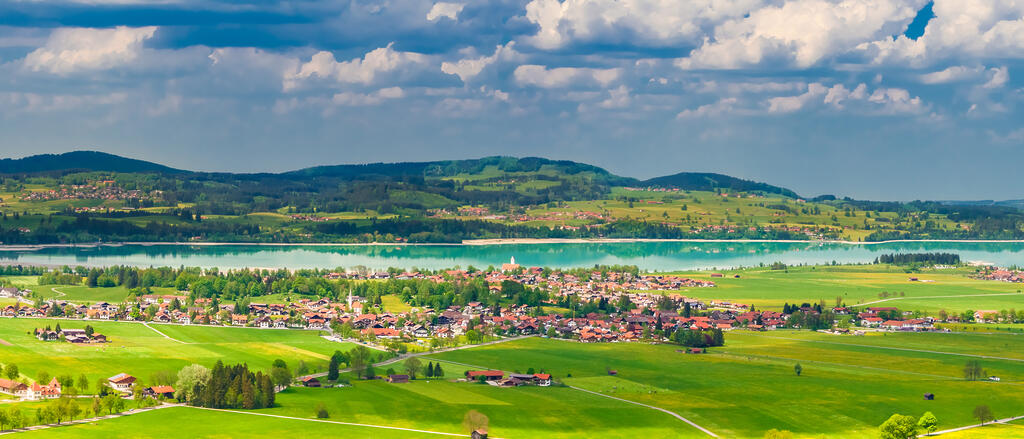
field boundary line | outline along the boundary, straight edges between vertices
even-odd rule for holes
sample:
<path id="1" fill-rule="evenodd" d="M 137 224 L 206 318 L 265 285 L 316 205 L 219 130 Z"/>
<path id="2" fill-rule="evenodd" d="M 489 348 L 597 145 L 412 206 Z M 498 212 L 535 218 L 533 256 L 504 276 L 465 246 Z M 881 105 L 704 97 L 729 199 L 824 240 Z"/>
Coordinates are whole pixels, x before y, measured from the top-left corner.
<path id="1" fill-rule="evenodd" d="M 250 412 L 226 409 L 219 409 L 203 407 L 187 406 L 191 408 L 219 412 L 224 412 L 257 416 L 261 416 L 284 419 L 342 425 L 395 430 L 449 436 L 462 437 L 466 437 L 466 434 L 433 431 L 391 426 L 358 423 L 309 418 L 304 418 L 266 413 Z"/>
<path id="2" fill-rule="evenodd" d="M 914 352 L 958 356 L 1019 362 L 1024 362 L 1024 359 L 974 354 L 960 353 L 917 349 L 882 346 L 869 345 L 850 343 L 833 342 L 822 340 L 812 340 L 786 337 L 748 334 L 752 336 L 802 342 L 829 344 L 860 347 L 881 349 Z"/>
<path id="3" fill-rule="evenodd" d="M 707 429 L 684 417 L 676 413 L 666 409 L 638 402 L 616 397 L 569 385 L 566 386 L 569 388 L 591 394 L 619 401 L 644 407 L 662 412 L 670 415 L 686 423 L 708 435 L 717 438 L 719 436 Z"/>
<path id="4" fill-rule="evenodd" d="M 191 344 L 171 337 L 153 327 L 149 325 L 149 322 L 143 322 L 142 325 L 150 329 L 160 335 L 170 340 L 177 342 L 181 344 Z"/>
<path id="5" fill-rule="evenodd" d="M 850 364 L 839 363 L 816 360 L 800 360 L 782 357 L 758 354 L 743 354 L 719 350 L 711 354 L 734 357 L 749 357 L 764 359 L 770 362 L 778 362 L 785 363 L 802 362 L 810 364 L 818 364 L 832 366 L 839 368 L 849 368 L 870 370 L 896 374 L 906 374 L 955 381 L 962 381 L 962 379 L 954 376 L 940 375 L 876 367 Z"/>
<path id="6" fill-rule="evenodd" d="M 983 424 L 976 424 L 965 426 L 934 432 L 934 433 L 918 435 L 918 437 L 925 437 L 934 436 L 966 430 L 994 424 L 1003 424 L 1017 420 L 1024 419 L 1024 415 L 1013 417 L 996 420 Z"/>

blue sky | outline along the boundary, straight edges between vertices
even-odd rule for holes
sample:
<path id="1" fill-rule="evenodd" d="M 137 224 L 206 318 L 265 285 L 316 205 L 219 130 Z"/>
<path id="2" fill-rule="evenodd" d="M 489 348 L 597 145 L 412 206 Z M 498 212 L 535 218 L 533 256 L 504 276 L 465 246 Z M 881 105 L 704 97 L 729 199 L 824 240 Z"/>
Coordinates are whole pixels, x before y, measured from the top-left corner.
<path id="1" fill-rule="evenodd" d="M 5 2 L 0 8 L 0 155 L 8 157 L 91 148 L 190 169 L 226 171 L 281 171 L 321 164 L 468 158 L 490 155 L 539 156 L 588 162 L 627 176 L 648 177 L 684 171 L 719 172 L 786 186 L 808 196 L 827 193 L 884 200 L 1024 198 L 1017 176 L 1024 156 L 1024 2 L 957 0 L 479 0 L 471 2 L 399 1 L 38 0 Z"/>

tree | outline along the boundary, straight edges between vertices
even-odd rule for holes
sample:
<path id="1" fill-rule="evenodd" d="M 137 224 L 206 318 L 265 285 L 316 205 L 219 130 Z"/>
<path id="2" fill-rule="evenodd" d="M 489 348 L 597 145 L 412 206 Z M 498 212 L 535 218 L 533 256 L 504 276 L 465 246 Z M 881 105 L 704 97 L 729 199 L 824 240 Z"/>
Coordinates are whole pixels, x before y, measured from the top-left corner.
<path id="1" fill-rule="evenodd" d="M 51 379 L 52 378 L 50 374 L 48 372 L 44 371 L 40 371 L 37 375 L 37 382 L 43 385 L 47 384 Z"/>
<path id="2" fill-rule="evenodd" d="M 440 378 L 444 378 L 444 371 L 443 371 L 440 363 L 436 363 L 435 366 L 434 373 L 434 377 Z"/>
<path id="3" fill-rule="evenodd" d="M 12 428 L 19 428 L 25 425 L 25 418 L 20 408 L 16 406 L 11 406 L 7 411 L 7 416 L 8 422 Z"/>
<path id="4" fill-rule="evenodd" d="M 95 416 L 100 416 L 102 413 L 103 407 L 101 398 L 98 396 L 94 396 L 92 403 L 92 411 Z"/>
<path id="5" fill-rule="evenodd" d="M 917 425 L 920 429 L 926 433 L 934 433 L 937 429 L 938 423 L 937 419 L 933 413 L 929 411 L 924 413 L 918 421 Z"/>
<path id="6" fill-rule="evenodd" d="M 981 366 L 979 361 L 975 360 L 970 360 L 966 362 L 964 369 L 964 376 L 965 380 L 971 381 L 975 381 L 983 379 L 986 375 L 985 371 Z"/>
<path id="7" fill-rule="evenodd" d="M 17 365 L 13 363 L 9 363 L 4 370 L 4 373 L 7 378 L 11 380 L 16 380 L 20 375 L 20 373 Z"/>
<path id="8" fill-rule="evenodd" d="M 333 355 L 330 360 L 328 367 L 327 379 L 330 381 L 336 381 L 339 377 L 340 372 L 339 371 L 339 359 L 337 355 Z"/>
<path id="9" fill-rule="evenodd" d="M 372 364 L 368 364 L 365 369 L 364 376 L 367 379 L 372 379 L 376 376 L 374 368 Z"/>
<path id="10" fill-rule="evenodd" d="M 88 392 L 88 379 L 85 373 L 81 374 L 76 382 L 79 388 L 80 393 L 84 394 Z"/>
<path id="11" fill-rule="evenodd" d="M 466 336 L 467 340 L 470 344 L 479 344 L 482 340 L 482 336 L 480 332 L 474 329 L 475 330 L 470 330 L 466 332 Z"/>
<path id="12" fill-rule="evenodd" d="M 800 376 L 801 374 L 803 369 L 800 363 L 796 363 L 794 366 L 794 371 L 797 376 Z"/>
<path id="13" fill-rule="evenodd" d="M 489 418 L 485 415 L 475 410 L 470 410 L 464 415 L 463 424 L 464 429 L 471 433 L 478 430 L 487 430 L 489 423 Z"/>
<path id="14" fill-rule="evenodd" d="M 7 412 L 2 410 L 0 410 L 0 430 L 4 430 L 4 427 L 8 425 L 9 423 L 9 417 Z"/>
<path id="15" fill-rule="evenodd" d="M 428 362 L 428 365 L 424 373 L 424 377 L 430 378 L 434 376 L 434 367 L 432 362 Z"/>
<path id="16" fill-rule="evenodd" d="M 211 377 L 211 370 L 199 364 L 192 364 L 183 368 L 178 372 L 178 376 L 175 385 L 175 398 L 181 401 L 192 402 L 197 396 L 195 390 L 198 386 L 207 384 Z"/>
<path id="17" fill-rule="evenodd" d="M 917 425 L 917 421 L 914 417 L 897 414 L 894 414 L 880 426 L 880 437 L 883 439 L 909 439 L 914 438 L 918 435 Z"/>
<path id="18" fill-rule="evenodd" d="M 406 371 L 409 375 L 411 379 L 415 379 L 417 374 L 419 373 L 422 368 L 422 363 L 417 357 L 411 357 L 406 359 L 404 363 L 404 367 Z"/>
<path id="19" fill-rule="evenodd" d="M 990 409 L 987 405 L 980 405 L 976 406 L 973 412 L 973 416 L 980 421 L 983 426 L 987 422 L 994 420 L 994 417 Z"/>
<path id="20" fill-rule="evenodd" d="M 323 402 L 319 402 L 316 408 L 316 416 L 317 418 L 324 419 L 329 418 L 329 414 L 327 410 L 326 406 Z"/>
<path id="21" fill-rule="evenodd" d="M 275 387 L 283 388 L 288 386 L 292 381 L 292 377 L 291 372 L 287 368 L 281 367 L 273 367 L 270 372 L 271 378 L 273 383 Z"/>
<path id="22" fill-rule="evenodd" d="M 363 373 L 369 362 L 370 353 L 368 348 L 362 345 L 357 346 L 349 352 L 349 364 L 353 372 L 358 376 L 363 376 Z"/>

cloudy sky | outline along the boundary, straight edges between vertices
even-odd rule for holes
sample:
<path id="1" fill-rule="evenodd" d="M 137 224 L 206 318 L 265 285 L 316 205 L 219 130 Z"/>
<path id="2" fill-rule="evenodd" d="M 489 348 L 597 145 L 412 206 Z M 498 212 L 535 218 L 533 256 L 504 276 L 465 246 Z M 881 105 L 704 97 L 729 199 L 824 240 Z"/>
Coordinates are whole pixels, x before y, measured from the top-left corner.
<path id="1" fill-rule="evenodd" d="M 1020 179 L 1024 149 L 1024 0 L 479 0 L 459 2 L 408 0 L 89 0 L 73 1 L 13 0 L 0 4 L 0 157 L 84 149 L 100 150 L 196 170 L 280 171 L 320 164 L 472 158 L 490 155 L 539 156 L 588 162 L 627 176 L 648 177 L 684 171 L 719 172 L 786 186 L 806 195 L 832 193 L 876 200 L 1024 198 Z"/>

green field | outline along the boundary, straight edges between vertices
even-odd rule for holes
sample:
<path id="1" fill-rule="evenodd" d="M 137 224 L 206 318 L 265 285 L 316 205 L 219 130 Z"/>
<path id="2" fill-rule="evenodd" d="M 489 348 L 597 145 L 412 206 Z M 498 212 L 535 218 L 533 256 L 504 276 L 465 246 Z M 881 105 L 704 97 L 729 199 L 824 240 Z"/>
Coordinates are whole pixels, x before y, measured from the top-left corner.
<path id="1" fill-rule="evenodd" d="M 305 437 L 367 437 L 387 439 L 413 438 L 418 439 L 444 437 L 438 435 L 367 427 L 286 419 L 227 412 L 219 412 L 187 407 L 175 407 L 140 413 L 127 416 L 84 424 L 20 433 L 18 437 L 63 439 L 92 438 L 233 438 L 239 437 L 262 438 Z"/>
<path id="2" fill-rule="evenodd" d="M 715 299 L 754 305 L 758 308 L 780 310 L 784 303 L 816 303 L 822 299 L 831 307 L 839 296 L 849 307 L 884 300 L 872 306 L 894 306 L 904 310 L 918 310 L 934 315 L 943 308 L 951 313 L 969 310 L 991 310 L 1024 309 L 1024 293 L 1020 284 L 972 279 L 966 276 L 966 270 L 924 270 L 918 273 L 906 273 L 896 267 L 883 265 L 790 267 L 786 270 L 774 270 L 759 268 L 724 271 L 724 278 L 711 278 L 711 272 L 687 272 L 682 274 L 699 279 L 714 280 L 716 288 L 684 288 L 679 294 L 706 300 Z M 910 282 L 910 276 L 934 282 Z M 879 295 L 884 292 L 890 293 L 886 299 Z"/>
<path id="3" fill-rule="evenodd" d="M 727 334 L 727 345 L 705 355 L 681 355 L 674 346 L 633 344 L 586 344 L 540 339 L 529 339 L 475 349 L 438 354 L 434 358 L 511 370 L 544 367 L 570 385 L 671 410 L 724 437 L 761 438 L 767 429 L 775 428 L 793 431 L 800 437 L 877 437 L 876 427 L 895 412 L 917 416 L 931 410 L 939 419 L 943 429 L 972 423 L 971 411 L 975 405 L 988 404 L 1001 416 L 1024 414 L 1024 401 L 1019 397 L 1024 374 L 1024 361 L 981 359 L 985 369 L 1004 378 L 1002 383 L 963 381 L 962 366 L 971 357 L 887 349 L 871 346 L 906 345 L 932 346 L 932 351 L 941 351 L 950 346 L 973 343 L 974 347 L 962 347 L 960 352 L 1024 352 L 1024 338 L 1008 335 L 985 341 L 958 334 L 892 334 L 885 336 L 845 337 L 839 344 L 810 341 L 822 335 L 777 331 L 767 336 L 736 331 Z M 798 362 L 804 367 L 802 376 L 796 376 L 792 367 Z M 695 432 L 679 422 L 677 434 Z M 935 393 L 935 401 L 924 401 L 923 393 Z M 607 369 L 617 369 L 617 376 L 608 376 Z M 671 418 L 652 411 L 655 417 Z"/>
<path id="4" fill-rule="evenodd" d="M 98 379 L 125 372 L 147 381 L 154 372 L 167 371 L 172 373 L 189 364 L 198 363 L 209 367 L 219 360 L 228 363 L 246 363 L 257 369 L 266 369 L 274 359 L 281 358 L 293 365 L 302 360 L 312 368 L 325 370 L 331 352 L 352 348 L 350 344 L 332 342 L 322 338 L 314 331 L 284 330 L 265 330 L 250 328 L 185 326 L 149 324 L 154 328 L 167 335 L 170 339 L 141 324 L 126 322 L 105 322 L 18 318 L 14 319 L 0 319 L 0 338 L 10 345 L 0 343 L 0 363 L 15 363 L 26 377 L 34 379 L 43 370 L 52 376 L 68 374 L 76 378 L 83 373 L 88 376 L 90 385 Z M 108 336 L 112 343 L 93 345 L 73 345 L 69 343 L 40 341 L 28 333 L 37 327 L 54 326 L 58 323 L 67 328 L 82 328 L 88 323 L 98 332 Z"/>

